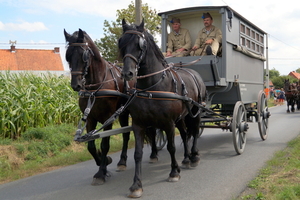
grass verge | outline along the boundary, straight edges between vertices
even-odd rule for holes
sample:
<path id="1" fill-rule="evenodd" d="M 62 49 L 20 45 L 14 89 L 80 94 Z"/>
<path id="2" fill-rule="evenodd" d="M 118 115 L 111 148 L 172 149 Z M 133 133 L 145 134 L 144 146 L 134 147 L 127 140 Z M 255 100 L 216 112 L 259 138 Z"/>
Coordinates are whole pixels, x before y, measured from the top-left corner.
<path id="1" fill-rule="evenodd" d="M 297 138 L 289 142 L 287 148 L 281 151 L 278 151 L 271 160 L 269 160 L 264 168 L 260 170 L 259 174 L 254 180 L 250 181 L 246 189 L 236 200 L 296 200 L 300 199 L 300 135 Z"/>
<path id="2" fill-rule="evenodd" d="M 23 134 L 23 137 L 17 140 L 6 139 L 0 140 L 0 184 L 16 180 L 63 167 L 92 159 L 92 157 L 87 150 L 86 143 L 77 143 L 73 141 L 75 127 L 71 124 L 63 124 L 58 126 L 50 126 L 43 128 L 34 128 L 30 129 Z M 122 133 L 117 135 L 111 136 L 110 145 L 110 153 L 111 153 L 121 150 L 123 140 L 122 137 Z M 129 148 L 133 147 L 134 143 L 133 136 L 129 143 Z M 96 141 L 96 147 L 100 146 L 101 138 Z"/>

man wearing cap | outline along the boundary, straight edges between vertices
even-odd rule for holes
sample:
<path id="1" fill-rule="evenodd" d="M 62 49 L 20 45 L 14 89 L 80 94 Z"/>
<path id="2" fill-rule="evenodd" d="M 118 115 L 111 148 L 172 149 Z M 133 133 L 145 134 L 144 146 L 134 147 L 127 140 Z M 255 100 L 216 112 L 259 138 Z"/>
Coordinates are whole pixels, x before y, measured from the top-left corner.
<path id="1" fill-rule="evenodd" d="M 213 25 L 212 26 L 213 20 L 213 19 L 209 12 L 203 14 L 202 18 L 203 18 L 204 25 L 205 27 L 200 31 L 199 31 L 195 44 L 192 48 L 193 51 L 191 53 L 192 56 L 211 55 L 215 55 L 218 53 L 219 47 L 222 41 L 222 35 L 221 30 Z"/>
<path id="2" fill-rule="evenodd" d="M 191 38 L 189 31 L 186 29 L 181 27 L 180 19 L 176 18 L 173 18 L 171 22 L 173 31 L 168 35 L 167 52 L 163 54 L 167 57 L 173 56 L 174 57 L 181 57 L 189 55 L 188 49 L 189 51 L 192 45 Z"/>

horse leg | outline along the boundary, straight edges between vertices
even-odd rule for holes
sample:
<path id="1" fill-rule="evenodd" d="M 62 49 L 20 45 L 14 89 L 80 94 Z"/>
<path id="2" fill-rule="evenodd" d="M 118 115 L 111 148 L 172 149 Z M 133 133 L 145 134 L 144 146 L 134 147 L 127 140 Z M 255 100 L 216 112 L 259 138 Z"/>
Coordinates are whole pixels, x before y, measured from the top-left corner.
<path id="1" fill-rule="evenodd" d="M 191 162 L 191 167 L 195 167 L 199 165 L 200 159 L 197 146 L 197 141 L 199 133 L 200 121 L 200 115 L 199 115 L 194 118 L 193 118 L 188 115 L 185 119 L 186 124 L 187 128 L 187 133 L 191 136 L 193 137 L 193 142 L 191 150 L 190 160 Z M 197 107 L 196 109 L 198 109 Z"/>
<path id="2" fill-rule="evenodd" d="M 190 168 L 190 158 L 189 160 L 190 154 L 188 144 L 188 136 L 187 134 L 185 125 L 183 120 L 181 120 L 176 123 L 177 130 L 178 129 L 180 133 L 180 134 L 184 147 L 184 158 L 182 162 L 182 168 L 186 168 L 186 169 Z"/>
<path id="3" fill-rule="evenodd" d="M 289 107 L 290 103 L 290 99 L 287 99 L 287 104 L 286 102 L 287 106 L 287 113 L 290 113 Z"/>
<path id="4" fill-rule="evenodd" d="M 143 155 L 144 135 L 145 134 L 142 129 L 143 128 L 138 127 L 133 124 L 133 126 L 132 124 L 135 140 L 135 150 L 134 154 L 135 164 L 135 173 L 132 186 L 129 188 L 130 192 L 130 193 L 128 196 L 128 197 L 135 198 L 141 197 L 143 192 L 142 184 L 141 179 L 141 170 L 142 166 L 141 163 Z"/>
<path id="5" fill-rule="evenodd" d="M 113 160 L 109 157 L 107 155 L 109 151 L 110 145 L 110 137 L 104 137 L 106 138 L 102 138 L 101 145 L 101 153 L 102 151 L 100 158 L 100 164 L 98 172 L 94 175 L 92 185 L 103 185 L 106 180 L 108 176 L 107 171 L 107 165 L 109 165 L 112 161 Z M 105 130 L 109 130 L 112 129 L 112 125 L 111 125 L 106 128 L 105 129 Z"/>
<path id="6" fill-rule="evenodd" d="M 176 160 L 175 155 L 176 150 L 175 141 L 175 126 L 170 124 L 170 128 L 169 130 L 165 130 L 167 137 L 168 142 L 167 147 L 168 150 L 171 158 L 171 171 L 169 175 L 168 181 L 171 182 L 175 182 L 179 181 L 180 177 L 180 169 Z"/>
<path id="7" fill-rule="evenodd" d="M 121 151 L 120 159 L 117 165 L 117 172 L 124 171 L 126 170 L 127 164 L 126 166 L 127 159 L 127 155 L 128 145 L 130 137 L 130 132 L 127 132 L 122 134 L 123 140 L 122 153 Z M 128 120 L 129 114 L 128 112 L 124 114 L 122 114 L 120 115 L 119 120 L 121 127 L 128 126 Z"/>
<path id="8" fill-rule="evenodd" d="M 156 129 L 152 127 L 146 129 L 147 133 L 147 134 L 150 138 L 151 146 L 151 151 L 149 163 L 156 163 L 158 160 L 158 155 L 157 157 L 158 153 L 156 143 Z"/>
<path id="9" fill-rule="evenodd" d="M 87 148 L 89 152 L 92 156 L 94 159 L 96 163 L 96 165 L 100 167 L 101 163 L 101 158 L 102 154 L 100 150 L 98 148 L 98 151 L 95 144 L 95 140 L 93 140 L 88 142 Z M 86 129 L 88 133 L 96 128 L 97 121 L 94 120 L 90 118 L 87 121 L 87 127 Z M 91 184 L 94 185 L 98 185 L 96 184 L 95 183 L 95 179 L 97 179 L 97 172 L 94 176 L 94 178 Z"/>

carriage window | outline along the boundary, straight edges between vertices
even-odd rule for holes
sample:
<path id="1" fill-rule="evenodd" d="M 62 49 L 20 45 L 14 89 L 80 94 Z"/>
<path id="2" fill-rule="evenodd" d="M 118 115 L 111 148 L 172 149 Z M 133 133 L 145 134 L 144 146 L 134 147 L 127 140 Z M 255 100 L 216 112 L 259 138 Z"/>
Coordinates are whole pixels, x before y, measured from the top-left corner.
<path id="1" fill-rule="evenodd" d="M 251 31 L 251 36 L 254 40 L 255 38 L 255 32 L 253 31 Z"/>
<path id="2" fill-rule="evenodd" d="M 264 40 L 262 35 L 261 37 L 260 35 L 260 42 L 263 43 L 263 39 Z"/>
<path id="3" fill-rule="evenodd" d="M 264 52 L 264 35 L 257 31 L 256 30 L 256 29 L 251 26 L 248 26 L 246 23 L 240 22 L 240 45 L 243 46 L 244 46 L 249 50 L 259 54 L 263 54 Z"/>
<path id="4" fill-rule="evenodd" d="M 256 46 L 254 42 L 251 42 L 251 47 L 255 52 L 255 48 Z"/>
<path id="5" fill-rule="evenodd" d="M 246 40 L 246 47 L 251 48 L 250 44 L 250 40 Z"/>
<path id="6" fill-rule="evenodd" d="M 241 37 L 241 45 L 245 46 L 245 38 L 243 37 Z"/>
<path id="7" fill-rule="evenodd" d="M 260 37 L 258 33 L 256 33 L 256 40 L 259 41 L 260 41 Z"/>
<path id="8" fill-rule="evenodd" d="M 247 27 L 246 30 L 246 35 L 250 36 L 250 28 Z"/>
<path id="9" fill-rule="evenodd" d="M 245 25 L 241 24 L 240 28 L 241 26 L 241 30 L 239 30 L 243 33 L 245 33 Z"/>

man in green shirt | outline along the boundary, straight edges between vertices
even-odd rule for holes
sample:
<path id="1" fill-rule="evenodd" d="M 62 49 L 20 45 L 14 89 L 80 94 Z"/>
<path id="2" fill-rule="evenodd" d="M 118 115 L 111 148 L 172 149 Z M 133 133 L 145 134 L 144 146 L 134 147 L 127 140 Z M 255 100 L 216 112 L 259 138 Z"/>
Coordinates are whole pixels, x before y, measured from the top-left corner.
<path id="1" fill-rule="evenodd" d="M 204 13 L 202 17 L 203 19 L 204 25 L 205 27 L 200 31 L 199 32 L 195 43 L 190 54 L 193 56 L 210 55 L 217 55 L 220 45 L 222 41 L 222 35 L 221 30 L 213 25 L 212 26 L 213 20 L 213 19 L 210 13 Z"/>
<path id="2" fill-rule="evenodd" d="M 173 31 L 168 35 L 167 51 L 168 52 L 164 53 L 165 57 L 181 57 L 189 55 L 189 51 L 192 45 L 191 38 L 189 31 L 186 29 L 181 27 L 180 19 L 176 18 L 173 18 L 171 22 Z"/>

